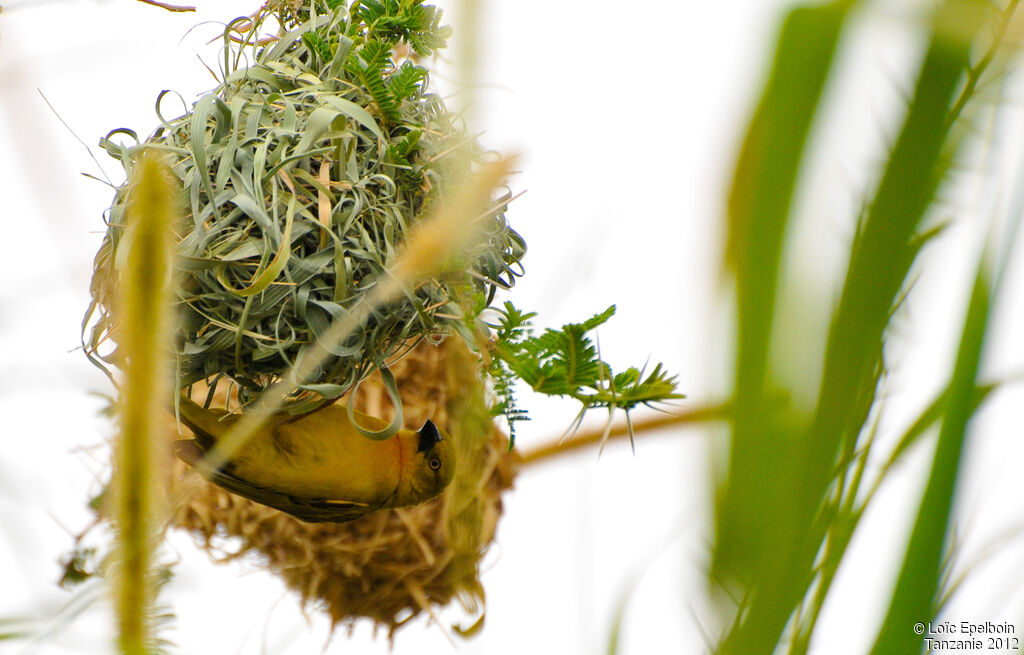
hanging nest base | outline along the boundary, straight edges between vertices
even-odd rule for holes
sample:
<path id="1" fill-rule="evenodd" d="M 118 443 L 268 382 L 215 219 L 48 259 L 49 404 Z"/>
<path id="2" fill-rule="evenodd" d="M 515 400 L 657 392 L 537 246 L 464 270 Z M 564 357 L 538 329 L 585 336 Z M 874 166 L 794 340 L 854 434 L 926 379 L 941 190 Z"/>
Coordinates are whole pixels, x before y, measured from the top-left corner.
<path id="1" fill-rule="evenodd" d="M 188 531 L 217 563 L 252 555 L 300 595 L 306 607 L 326 612 L 334 625 L 353 625 L 358 618 L 367 618 L 393 635 L 396 628 L 418 615 L 458 598 L 468 612 L 481 613 L 483 591 L 478 580 L 479 561 L 494 537 L 502 506 L 501 493 L 511 487 L 519 464 L 518 454 L 507 451 L 507 437 L 488 420 L 490 434 L 465 434 L 451 411 L 465 401 L 466 394 L 483 396 L 480 389 L 451 388 L 449 381 L 466 378 L 463 371 L 452 377 L 450 368 L 465 368 L 473 359 L 459 339 L 449 339 L 439 347 L 423 342 L 392 367 L 403 402 L 406 427 L 417 428 L 428 418 L 444 428 L 459 445 L 459 466 L 454 483 L 437 499 L 417 506 L 380 511 L 347 523 L 304 523 L 287 514 L 230 493 L 205 480 L 181 462 L 176 462 L 170 479 L 172 497 L 182 498 L 173 511 L 172 526 Z M 379 378 L 375 376 L 360 385 L 355 402 L 360 411 L 390 419 L 392 411 Z"/>

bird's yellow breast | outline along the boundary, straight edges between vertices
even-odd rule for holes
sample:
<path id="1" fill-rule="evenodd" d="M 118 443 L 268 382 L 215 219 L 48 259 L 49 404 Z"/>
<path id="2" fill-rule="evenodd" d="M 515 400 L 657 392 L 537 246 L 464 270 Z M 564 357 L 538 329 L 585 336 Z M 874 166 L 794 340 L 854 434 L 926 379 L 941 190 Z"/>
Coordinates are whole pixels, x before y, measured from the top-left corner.
<path id="1" fill-rule="evenodd" d="M 384 441 L 373 441 L 360 435 L 349 421 L 346 407 L 340 404 L 326 407 L 294 421 L 279 423 L 253 437 L 232 458 L 232 473 L 256 485 L 270 489 L 287 490 L 290 495 L 298 497 L 339 499 L 376 505 L 385 502 L 397 488 L 402 475 L 401 449 L 398 444 L 401 433 Z M 387 424 L 378 418 L 356 414 L 360 425 L 370 429 L 380 429 Z"/>

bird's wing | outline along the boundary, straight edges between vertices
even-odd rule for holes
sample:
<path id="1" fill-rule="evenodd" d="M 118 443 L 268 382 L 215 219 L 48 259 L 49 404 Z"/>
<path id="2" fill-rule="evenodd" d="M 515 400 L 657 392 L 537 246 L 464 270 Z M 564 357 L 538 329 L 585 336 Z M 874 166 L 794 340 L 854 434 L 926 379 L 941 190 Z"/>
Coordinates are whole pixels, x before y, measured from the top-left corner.
<path id="1" fill-rule="evenodd" d="M 234 475 L 228 464 L 219 469 L 203 475 L 210 481 L 230 492 L 289 514 L 305 522 L 345 522 L 357 519 L 380 508 L 365 503 L 340 499 L 301 498 L 256 485 Z M 195 467 L 205 454 L 201 444 L 195 440 L 174 441 L 176 454 L 185 462 Z"/>
<path id="2" fill-rule="evenodd" d="M 290 502 L 285 506 L 274 506 L 275 508 L 287 513 L 305 522 L 329 522 L 342 523 L 358 519 L 379 509 L 360 502 L 329 499 L 308 499 L 298 498 L 287 496 Z"/>

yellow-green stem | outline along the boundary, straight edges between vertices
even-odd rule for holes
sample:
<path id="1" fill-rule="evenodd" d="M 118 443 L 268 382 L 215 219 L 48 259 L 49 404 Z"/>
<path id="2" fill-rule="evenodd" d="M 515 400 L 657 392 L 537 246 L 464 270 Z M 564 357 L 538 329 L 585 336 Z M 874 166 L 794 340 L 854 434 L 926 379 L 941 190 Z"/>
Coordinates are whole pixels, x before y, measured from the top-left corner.
<path id="1" fill-rule="evenodd" d="M 120 434 L 114 449 L 115 516 L 118 541 L 114 590 L 120 652 L 128 655 L 147 654 L 151 638 L 148 619 L 154 598 L 152 564 L 157 522 L 158 483 L 155 471 L 161 450 L 157 421 L 162 411 L 161 400 L 167 398 L 167 345 L 170 324 L 169 279 L 173 244 L 171 240 L 174 189 L 165 173 L 166 167 L 153 150 L 142 154 L 133 174 L 126 217 L 127 232 L 121 246 L 129 248 L 123 271 L 119 308 L 125 364 L 120 399 Z"/>

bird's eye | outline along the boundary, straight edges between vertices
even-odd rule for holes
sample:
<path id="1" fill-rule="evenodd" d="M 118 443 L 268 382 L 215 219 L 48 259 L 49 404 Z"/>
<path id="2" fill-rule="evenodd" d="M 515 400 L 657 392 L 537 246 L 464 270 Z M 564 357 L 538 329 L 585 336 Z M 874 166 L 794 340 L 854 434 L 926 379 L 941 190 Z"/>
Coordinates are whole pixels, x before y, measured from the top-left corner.
<path id="1" fill-rule="evenodd" d="M 433 457 L 428 460 L 428 465 L 430 469 L 435 471 L 440 469 L 441 465 L 440 461 L 437 457 Z"/>

